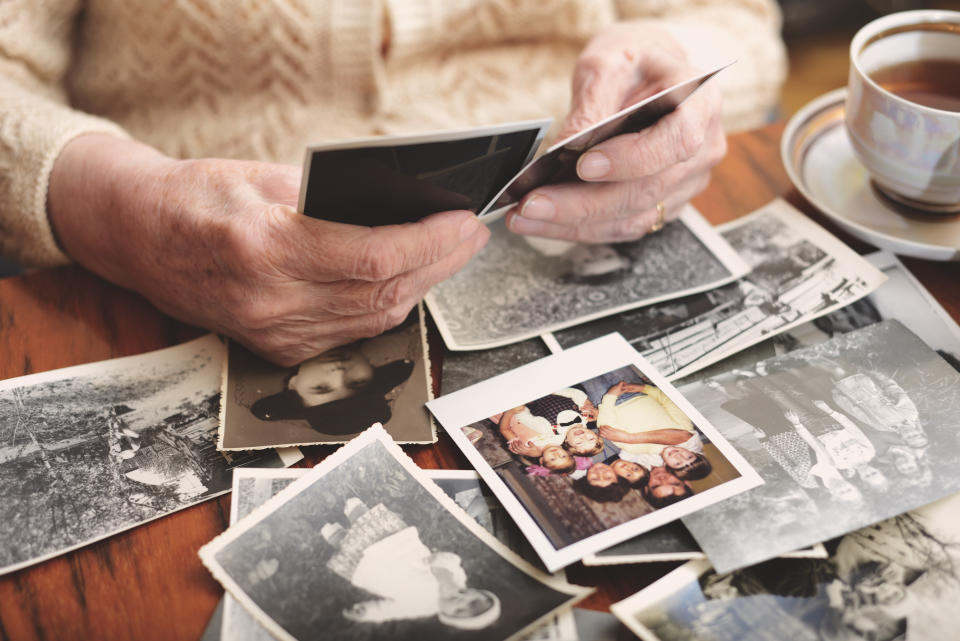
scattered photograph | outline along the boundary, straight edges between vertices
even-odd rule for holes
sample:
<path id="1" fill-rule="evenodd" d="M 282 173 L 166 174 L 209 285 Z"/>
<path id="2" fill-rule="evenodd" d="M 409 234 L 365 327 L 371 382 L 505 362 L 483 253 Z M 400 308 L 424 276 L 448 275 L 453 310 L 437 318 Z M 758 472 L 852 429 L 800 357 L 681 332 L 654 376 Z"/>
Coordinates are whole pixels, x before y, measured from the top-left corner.
<path id="1" fill-rule="evenodd" d="M 760 473 L 766 484 L 727 500 L 721 508 L 707 508 L 684 519 L 685 524 L 719 572 L 727 572 L 841 535 L 959 491 L 960 477 L 952 473 L 959 450 L 955 420 L 960 413 L 960 375 L 942 357 L 896 320 L 886 320 L 756 364 L 752 369 L 741 369 L 682 386 L 680 391 L 707 416 Z"/>
<path id="2" fill-rule="evenodd" d="M 572 609 L 577 631 L 577 638 L 581 641 L 626 641 L 632 637 L 631 633 L 615 616 L 608 612 L 591 610 L 577 607 Z"/>
<path id="3" fill-rule="evenodd" d="M 675 521 L 583 558 L 583 565 L 592 566 L 691 560 L 708 558 L 681 521 Z M 781 555 L 785 558 L 827 558 L 827 552 L 823 545 L 819 543 L 811 547 Z"/>
<path id="4" fill-rule="evenodd" d="M 553 333 L 557 343 L 566 348 L 614 331 L 621 333 L 646 359 L 670 380 L 679 379 L 781 332 L 843 307 L 871 292 L 884 282 L 883 274 L 840 241 L 783 200 L 777 199 L 753 213 L 717 228 L 720 234 L 751 266 L 752 271 L 738 281 L 702 292 L 633 310 Z"/>
<path id="5" fill-rule="evenodd" d="M 207 624 L 199 641 L 221 641 L 221 637 L 224 599 L 222 599 L 217 605 Z"/>
<path id="6" fill-rule="evenodd" d="M 750 466 L 669 383 L 639 357 L 619 335 L 609 335 L 429 402 L 428 406 L 519 527 L 549 570 L 554 571 L 588 555 L 729 497 L 761 482 Z"/>
<path id="7" fill-rule="evenodd" d="M 269 469 L 262 468 L 247 468 L 234 471 L 229 524 L 232 526 L 293 482 L 309 472 L 309 468 Z M 219 641 L 273 641 L 274 637 L 264 628 L 240 605 L 227 592 L 221 601 L 222 615 L 219 635 L 215 638 Z"/>
<path id="8" fill-rule="evenodd" d="M 545 572 L 546 571 L 537 555 L 506 511 L 476 472 L 465 470 L 424 470 L 425 475 L 432 480 L 472 518 L 488 532 L 496 537 L 500 542 L 533 566 Z M 576 630 L 576 625 L 571 609 L 566 609 L 556 615 L 549 621 L 522 638 L 524 641 L 579 641 Z M 556 579 L 563 580 L 563 574 L 557 574 Z"/>
<path id="9" fill-rule="evenodd" d="M 428 479 L 379 425 L 374 425 L 200 550 L 201 559 L 232 596 L 278 639 L 396 639 L 401 638 L 514 639 L 590 593 L 590 589 L 573 586 L 539 571 L 498 542 Z"/>
<path id="10" fill-rule="evenodd" d="M 551 351 L 539 337 L 483 351 L 449 351 L 444 354 L 441 371 L 441 386 L 440 393 L 445 394 L 451 393 L 550 355 Z"/>
<path id="11" fill-rule="evenodd" d="M 611 611 L 644 641 L 715 641 L 719 639 L 750 641 L 779 641 L 785 639 L 820 641 L 853 640 L 874 641 L 942 641 L 956 629 L 955 606 L 960 600 L 960 529 L 955 515 L 960 508 L 960 496 L 956 495 L 857 531 L 829 544 L 830 558 L 822 560 L 776 560 L 729 573 L 716 573 L 706 561 L 691 561 L 640 592 L 612 606 Z"/>
<path id="12" fill-rule="evenodd" d="M 298 449 L 237 454 L 216 451 L 223 344 L 212 334 L 178 346 L 145 354 L 83 365 L 0 381 L 0 527 L 0 573 L 6 573 L 53 557 L 229 491 L 232 470 L 241 465 L 284 467 L 301 458 Z"/>
<path id="13" fill-rule="evenodd" d="M 425 299 L 447 347 L 452 350 L 478 350 L 501 346 L 626 310 L 715 288 L 745 275 L 749 267 L 696 210 L 689 206 L 679 219 L 667 224 L 660 232 L 623 244 L 577 244 L 510 233 L 502 219 L 489 225 L 492 236 L 485 248 L 454 276 L 432 288 Z"/>
<path id="14" fill-rule="evenodd" d="M 435 428 L 424 405 L 432 396 L 429 359 L 421 316 L 423 308 L 419 305 L 401 325 L 378 336 L 327 351 L 292 368 L 279 367 L 253 354 L 234 341 L 230 341 L 223 385 L 222 427 L 219 448 L 226 451 L 297 445 L 345 443 L 377 421 L 400 443 L 432 443 L 436 441 Z"/>
<path id="15" fill-rule="evenodd" d="M 960 372 L 960 327 L 926 289 L 894 255 L 881 250 L 863 257 L 886 276 L 887 280 L 871 294 L 842 308 L 779 334 L 712 365 L 674 382 L 680 386 L 705 378 L 709 378 L 738 369 L 751 369 L 760 361 L 810 345 L 818 344 L 837 335 L 850 332 L 886 319 L 895 319 L 919 337 L 953 367 Z"/>

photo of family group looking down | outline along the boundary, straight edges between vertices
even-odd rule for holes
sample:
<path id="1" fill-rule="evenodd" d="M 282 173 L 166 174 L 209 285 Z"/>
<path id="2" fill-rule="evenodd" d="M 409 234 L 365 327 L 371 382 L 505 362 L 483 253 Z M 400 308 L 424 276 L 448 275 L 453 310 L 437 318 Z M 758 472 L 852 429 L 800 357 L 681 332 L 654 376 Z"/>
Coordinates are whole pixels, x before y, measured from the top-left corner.
<path id="1" fill-rule="evenodd" d="M 740 476 L 736 469 L 675 402 L 633 366 L 625 366 L 518 405 L 462 428 L 465 436 L 518 499 L 556 547 L 567 545 L 663 508 Z"/>

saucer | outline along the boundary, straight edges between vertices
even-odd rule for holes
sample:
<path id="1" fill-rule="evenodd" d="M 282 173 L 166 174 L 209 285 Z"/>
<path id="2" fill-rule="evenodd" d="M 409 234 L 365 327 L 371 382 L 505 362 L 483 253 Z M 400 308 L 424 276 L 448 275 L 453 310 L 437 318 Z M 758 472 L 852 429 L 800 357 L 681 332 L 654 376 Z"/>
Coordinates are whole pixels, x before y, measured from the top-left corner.
<path id="1" fill-rule="evenodd" d="M 793 116 L 785 128 L 781 142 L 781 159 L 792 182 L 807 200 L 849 233 L 864 241 L 897 254 L 942 261 L 960 260 L 960 215 L 939 216 L 917 212 L 903 215 L 904 209 L 876 191 L 865 169 L 854 154 L 844 123 L 845 89 L 841 88 L 830 92 L 812 101 Z"/>

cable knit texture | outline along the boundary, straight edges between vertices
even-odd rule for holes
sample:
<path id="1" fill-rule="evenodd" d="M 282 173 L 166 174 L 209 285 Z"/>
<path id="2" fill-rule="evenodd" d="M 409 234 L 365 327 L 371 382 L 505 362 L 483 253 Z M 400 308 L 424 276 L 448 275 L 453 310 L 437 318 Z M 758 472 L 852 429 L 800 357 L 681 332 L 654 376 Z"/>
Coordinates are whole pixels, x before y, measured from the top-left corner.
<path id="1" fill-rule="evenodd" d="M 300 164 L 306 145 L 344 138 L 453 128 L 550 116 L 561 120 L 569 106 L 570 76 L 578 52 L 595 31 L 621 18 L 648 18 L 677 36 L 694 64 L 706 67 L 723 58 L 737 58 L 739 63 L 721 75 L 727 126 L 748 127 L 759 125 L 776 100 L 785 72 L 785 55 L 778 33 L 780 15 L 772 0 L 188 0 L 6 0 L 0 3 L 0 252 L 27 265 L 44 266 L 69 262 L 57 245 L 46 216 L 47 183 L 57 154 L 72 138 L 86 132 L 105 132 L 139 139 L 172 156 L 245 158 Z"/>

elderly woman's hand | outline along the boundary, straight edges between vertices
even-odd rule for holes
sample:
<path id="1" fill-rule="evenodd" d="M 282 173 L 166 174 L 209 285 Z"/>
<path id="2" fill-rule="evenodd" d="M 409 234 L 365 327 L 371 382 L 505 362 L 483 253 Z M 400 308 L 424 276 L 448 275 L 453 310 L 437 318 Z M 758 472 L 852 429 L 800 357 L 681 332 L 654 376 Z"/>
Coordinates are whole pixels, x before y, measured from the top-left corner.
<path id="1" fill-rule="evenodd" d="M 377 334 L 401 322 L 432 285 L 454 274 L 485 244 L 490 232 L 469 212 L 444 212 L 411 224 L 370 228 L 334 223 L 302 216 L 295 211 L 301 172 L 296 166 L 219 159 L 173 160 L 144 145 L 106 135 L 90 134 L 72 140 L 57 159 L 50 183 L 48 207 L 51 222 L 62 247 L 74 260 L 111 281 L 141 293 L 163 311 L 182 320 L 229 335 L 279 365 L 290 366 L 339 345 Z"/>
<path id="2" fill-rule="evenodd" d="M 579 157 L 577 169 L 580 178 L 588 182 L 551 185 L 536 189 L 508 214 L 507 226 L 516 233 L 595 243 L 634 240 L 679 214 L 684 204 L 706 187 L 711 169 L 725 154 L 726 144 L 721 122 L 720 91 L 709 81 L 673 112 L 643 131 L 619 135 L 591 148 Z M 574 76 L 572 109 L 561 128 L 560 140 L 642 99 L 696 75 L 698 71 L 690 67 L 676 42 L 666 33 L 644 22 L 619 23 L 599 33 L 582 51 Z"/>

